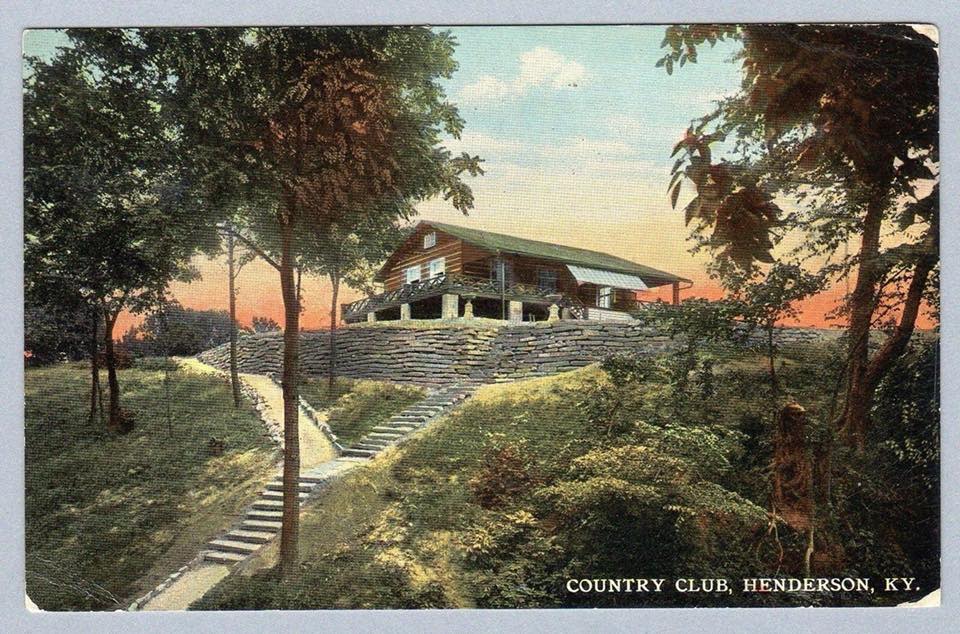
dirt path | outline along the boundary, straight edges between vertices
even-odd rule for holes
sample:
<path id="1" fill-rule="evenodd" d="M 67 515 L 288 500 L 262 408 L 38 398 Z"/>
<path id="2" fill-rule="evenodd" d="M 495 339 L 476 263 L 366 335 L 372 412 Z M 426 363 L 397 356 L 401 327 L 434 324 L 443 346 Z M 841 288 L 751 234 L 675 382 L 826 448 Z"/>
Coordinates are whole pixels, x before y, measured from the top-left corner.
<path id="1" fill-rule="evenodd" d="M 299 436 L 301 460 L 301 472 L 338 457 L 330 440 L 301 410 L 299 421 Z M 241 381 L 257 391 L 263 400 L 267 417 L 273 421 L 282 429 L 283 413 L 283 399 L 282 390 L 270 377 L 252 374 L 240 374 Z M 225 373 L 194 358 L 181 358 L 177 360 L 182 367 L 191 371 L 218 375 L 222 377 Z M 327 414 L 323 411 L 316 411 L 319 422 L 324 422 Z"/>
<path id="2" fill-rule="evenodd" d="M 148 602 L 142 609 L 146 611 L 157 611 L 186 610 L 189 605 L 201 597 L 229 574 L 230 567 L 220 564 L 207 563 L 184 573 L 172 585 Z"/>
<path id="3" fill-rule="evenodd" d="M 330 440 L 301 410 L 299 420 L 299 434 L 301 471 L 307 470 L 320 464 L 336 458 L 337 454 Z M 283 418 L 283 399 L 282 390 L 270 377 L 250 374 L 240 374 L 241 380 L 257 391 L 263 400 L 267 415 L 274 420 L 282 422 Z M 326 412 L 317 412 L 318 418 L 323 422 Z"/>
<path id="4" fill-rule="evenodd" d="M 225 565 L 207 562 L 185 572 L 168 587 L 139 608 L 148 611 L 186 610 L 189 605 L 203 596 L 229 574 L 230 568 Z M 299 435 L 302 473 L 338 457 L 330 439 L 301 411 L 299 421 Z M 270 377 L 242 373 L 240 380 L 259 393 L 264 405 L 264 416 L 282 428 L 283 412 L 283 401 L 282 390 Z M 223 377 L 224 373 L 193 358 L 179 358 L 178 363 L 187 371 L 217 375 Z M 327 413 L 318 410 L 315 414 L 322 423 Z"/>

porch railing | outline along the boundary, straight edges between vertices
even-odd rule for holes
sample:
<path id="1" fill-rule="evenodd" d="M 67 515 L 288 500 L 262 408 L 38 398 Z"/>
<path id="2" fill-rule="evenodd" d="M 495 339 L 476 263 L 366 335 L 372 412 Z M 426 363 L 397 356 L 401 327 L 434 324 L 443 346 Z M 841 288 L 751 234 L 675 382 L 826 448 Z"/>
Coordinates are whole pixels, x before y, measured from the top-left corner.
<path id="1" fill-rule="evenodd" d="M 578 298 L 563 295 L 555 291 L 540 288 L 534 285 L 515 283 L 506 285 L 502 290 L 499 281 L 483 278 L 452 274 L 443 274 L 435 277 L 405 284 L 396 289 L 350 303 L 342 305 L 342 317 L 347 320 L 359 317 L 371 312 L 381 310 L 444 293 L 453 293 L 465 296 L 496 298 L 502 296 L 508 300 L 555 302 L 562 308 L 567 308 L 575 318 L 582 318 L 584 314 L 584 306 Z"/>

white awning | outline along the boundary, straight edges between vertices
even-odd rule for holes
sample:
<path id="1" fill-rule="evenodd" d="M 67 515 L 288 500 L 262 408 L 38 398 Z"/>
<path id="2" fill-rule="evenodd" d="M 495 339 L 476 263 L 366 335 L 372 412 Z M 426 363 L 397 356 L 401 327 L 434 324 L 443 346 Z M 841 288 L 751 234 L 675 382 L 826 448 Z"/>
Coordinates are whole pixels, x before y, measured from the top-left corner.
<path id="1" fill-rule="evenodd" d="M 567 264 L 567 267 L 578 283 L 592 283 L 601 286 L 607 286 L 617 288 L 635 290 L 648 290 L 648 286 L 638 276 L 615 272 L 572 265 Z"/>

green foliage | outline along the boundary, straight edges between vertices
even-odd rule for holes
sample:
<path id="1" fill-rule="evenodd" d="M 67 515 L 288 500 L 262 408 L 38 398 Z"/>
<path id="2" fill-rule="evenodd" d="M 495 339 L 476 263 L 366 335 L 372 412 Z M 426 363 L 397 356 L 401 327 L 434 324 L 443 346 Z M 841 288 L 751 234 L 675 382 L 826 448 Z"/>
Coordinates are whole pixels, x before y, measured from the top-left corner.
<path id="1" fill-rule="evenodd" d="M 254 333 L 275 332 L 279 332 L 281 329 L 280 325 L 273 319 L 268 317 L 262 317 L 254 316 L 252 320 L 252 329 Z"/>
<path id="2" fill-rule="evenodd" d="M 80 364 L 61 364 L 25 371 L 26 591 L 33 600 L 44 610 L 85 610 L 124 609 L 134 597 L 151 589 L 169 573 L 191 560 L 206 541 L 223 532 L 273 472 L 276 455 L 251 407 L 233 408 L 229 386 L 218 378 L 177 371 L 165 391 L 161 369 L 145 363 L 139 368 L 121 371 L 130 407 L 137 411 L 137 426 L 130 434 L 117 436 L 88 423 L 85 405 L 89 388 L 89 369 Z M 211 436 L 224 441 L 226 450 L 223 456 L 211 457 L 206 449 Z"/>
<path id="3" fill-rule="evenodd" d="M 531 457 L 525 448 L 525 443 L 506 443 L 502 434 L 490 434 L 489 445 L 484 453 L 483 460 L 476 475 L 469 481 L 470 490 L 477 503 L 482 507 L 488 509 L 500 507 L 506 502 L 519 497 L 533 489 L 539 480 L 532 463 Z"/>
<path id="4" fill-rule="evenodd" d="M 25 306 L 24 319 L 24 351 L 30 355 L 25 359 L 29 365 L 39 365 L 61 360 L 79 360 L 89 355 L 89 343 L 92 325 L 88 310 L 87 315 L 70 305 L 64 306 L 55 302 L 51 304 L 36 305 L 31 303 L 28 298 Z"/>
<path id="5" fill-rule="evenodd" d="M 231 577 L 201 603 L 203 608 L 271 608 L 451 606 L 493 608 L 587 606 L 796 605 L 902 601 L 905 597 L 825 595 L 707 595 L 568 594 L 563 587 L 570 578 L 727 577 L 799 575 L 779 560 L 779 547 L 802 554 L 806 537 L 782 526 L 774 534 L 768 514 L 772 433 L 768 391 L 744 388 L 764 382 L 767 360 L 754 352 L 716 346 L 693 353 L 694 365 L 682 390 L 674 366 L 676 358 L 611 358 L 604 365 L 558 376 L 484 388 L 463 406 L 390 455 L 330 488 L 304 516 L 303 576 L 290 585 L 270 580 L 269 573 Z M 892 446 L 860 462 L 855 477 L 836 477 L 833 506 L 824 509 L 823 543 L 818 542 L 816 574 L 889 576 L 883 570 L 912 570 L 929 588 L 937 584 L 936 529 L 929 497 L 919 495 L 921 478 L 909 475 L 907 488 L 890 487 L 908 474 L 934 473 L 933 466 L 905 450 L 900 463 Z M 828 414 L 843 342 L 785 347 L 779 373 L 783 393 L 805 404 L 815 437 Z M 892 417 L 883 434 L 892 441 L 900 424 L 919 425 L 927 414 L 921 401 L 932 380 L 932 352 L 925 348 L 896 380 L 910 376 L 914 386 L 901 395 L 891 382 L 878 402 L 907 418 Z M 835 470 L 851 462 L 837 449 Z"/>
<path id="6" fill-rule="evenodd" d="M 192 356 L 229 341 L 231 324 L 229 315 L 226 311 L 214 310 L 197 310 L 184 307 L 175 300 L 164 303 L 159 309 L 151 312 L 140 326 L 127 333 L 123 339 L 124 344 L 139 356 L 156 355 L 183 356 Z"/>
<path id="7" fill-rule="evenodd" d="M 326 379 L 306 379 L 301 382 L 301 393 L 304 399 L 318 410 L 329 408 L 327 422 L 337 436 L 340 443 L 346 445 L 357 441 L 373 428 L 387 421 L 395 414 L 414 404 L 425 396 L 422 389 L 416 387 L 376 381 L 336 379 L 332 393 Z"/>
<path id="8" fill-rule="evenodd" d="M 113 314 L 125 308 L 140 311 L 157 305 L 169 281 L 193 276 L 186 262 L 197 248 L 215 243 L 214 229 L 183 193 L 180 149 L 160 108 L 162 84 L 151 70 L 118 62 L 116 49 L 92 50 L 74 38 L 74 47 L 62 48 L 50 63 L 30 57 L 24 93 L 25 281 L 28 292 L 51 299 L 69 292 Z M 124 33 L 115 44 L 129 37 Z"/>

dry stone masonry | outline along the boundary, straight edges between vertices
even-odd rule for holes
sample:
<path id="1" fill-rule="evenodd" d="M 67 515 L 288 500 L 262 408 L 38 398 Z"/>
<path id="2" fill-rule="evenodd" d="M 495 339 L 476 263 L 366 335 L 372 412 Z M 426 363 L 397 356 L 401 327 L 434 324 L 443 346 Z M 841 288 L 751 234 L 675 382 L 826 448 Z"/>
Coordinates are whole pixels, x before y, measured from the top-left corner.
<path id="1" fill-rule="evenodd" d="M 462 326 L 447 325 L 422 328 L 380 326 L 343 328 L 335 334 L 337 354 L 336 374 L 344 377 L 382 380 L 435 387 L 465 381 L 506 381 L 552 374 L 582 367 L 616 354 L 654 355 L 671 350 L 678 343 L 652 326 L 638 323 L 573 320 L 530 324 L 510 324 L 499 327 L 474 326 L 465 321 Z M 280 333 L 264 333 L 241 338 L 238 346 L 239 372 L 258 374 L 279 373 L 282 359 L 282 339 Z M 329 337 L 327 332 L 312 332 L 303 334 L 301 342 L 301 368 L 306 375 L 322 376 L 328 371 Z M 802 343 L 834 336 L 837 331 L 797 328 L 777 329 L 775 337 L 780 344 Z M 225 370 L 229 362 L 229 347 L 224 345 L 199 354 L 199 360 Z M 758 334 L 750 337 L 748 343 L 761 344 Z"/>

